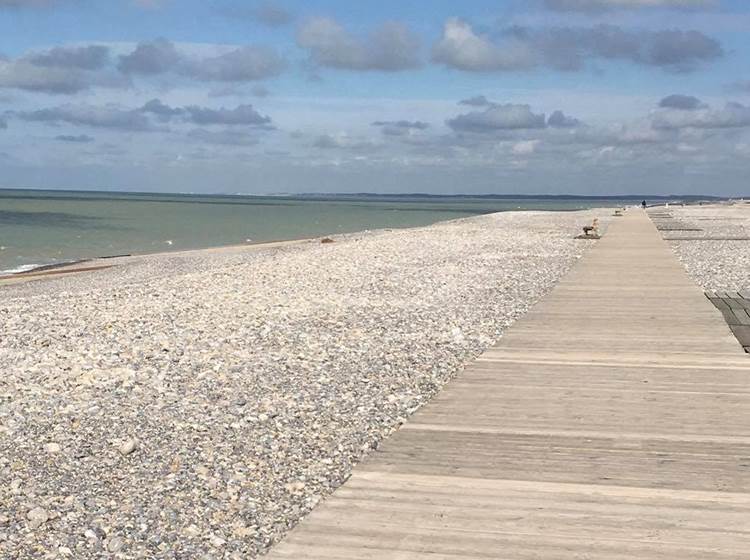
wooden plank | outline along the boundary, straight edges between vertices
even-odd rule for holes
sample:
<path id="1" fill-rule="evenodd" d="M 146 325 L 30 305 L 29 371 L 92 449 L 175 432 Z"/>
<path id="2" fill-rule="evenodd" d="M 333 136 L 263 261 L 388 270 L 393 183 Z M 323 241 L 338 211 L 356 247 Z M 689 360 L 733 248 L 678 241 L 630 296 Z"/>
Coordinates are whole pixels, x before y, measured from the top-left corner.
<path id="1" fill-rule="evenodd" d="M 480 477 L 486 480 L 510 480 L 523 471 L 525 481 L 589 484 L 595 486 L 606 486 L 717 491 L 750 492 L 750 469 L 737 469 L 736 465 L 750 455 L 750 444 L 683 441 L 645 437 L 636 441 L 629 438 L 568 435 L 563 432 L 557 435 L 517 433 L 472 433 L 465 431 L 428 432 L 417 430 L 406 430 L 381 450 L 383 463 L 393 467 L 400 474 L 443 476 Z M 379 463 L 371 467 L 382 473 L 391 471 Z M 362 472 L 368 472 L 368 465 L 363 465 Z"/>
<path id="2" fill-rule="evenodd" d="M 705 230 L 696 227 L 688 226 L 684 226 L 676 225 L 674 226 L 661 227 L 661 231 L 673 231 L 696 232 L 701 232 Z"/>
<path id="3" fill-rule="evenodd" d="M 731 309 L 726 303 L 725 304 L 723 299 L 715 295 L 713 295 L 708 298 L 708 300 L 712 303 L 719 309 L 728 311 Z"/>
<path id="4" fill-rule="evenodd" d="M 725 320 L 730 327 L 739 326 L 750 326 L 750 300 L 743 297 L 742 294 L 733 292 L 706 292 L 707 297 L 715 307 L 720 310 Z M 745 345 L 745 339 L 739 337 L 744 335 L 736 336 L 741 344 Z M 741 328 L 736 332 L 742 332 Z"/>
<path id="5" fill-rule="evenodd" d="M 504 333 L 498 345 L 488 350 L 357 468 L 351 478 L 271 551 L 268 559 L 429 560 L 509 559 L 522 560 L 741 559 L 750 551 L 750 361 L 715 307 L 738 320 L 742 306 L 730 307 L 725 294 L 704 294 L 688 277 L 645 213 L 633 211 L 609 225 L 608 233 L 542 301 Z M 734 328 L 750 336 L 750 327 L 737 324 Z"/>
<path id="6" fill-rule="evenodd" d="M 740 325 L 732 325 L 730 327 L 732 331 L 742 346 L 745 347 L 750 346 L 750 326 Z"/>
<path id="7" fill-rule="evenodd" d="M 715 236 L 711 237 L 668 237 L 663 238 L 667 241 L 744 241 L 750 241 L 750 237 L 718 237 Z"/>
<path id="8" fill-rule="evenodd" d="M 737 299 L 733 299 L 732 297 L 723 297 L 722 300 L 725 304 L 733 310 L 741 310 L 745 309 L 744 304 Z"/>
<path id="9" fill-rule="evenodd" d="M 715 307 L 722 311 L 731 311 L 731 310 L 730 306 L 726 303 L 725 303 L 723 299 L 714 297 L 712 297 L 708 299 L 713 303 Z"/>
<path id="10" fill-rule="evenodd" d="M 728 325 L 741 325 L 743 324 L 738 313 L 741 314 L 744 312 L 741 310 L 722 310 L 722 314 Z"/>
<path id="11" fill-rule="evenodd" d="M 743 325 L 750 326 L 750 311 L 748 310 L 740 311 L 742 310 L 735 310 L 733 313 L 737 320 L 737 324 Z"/>

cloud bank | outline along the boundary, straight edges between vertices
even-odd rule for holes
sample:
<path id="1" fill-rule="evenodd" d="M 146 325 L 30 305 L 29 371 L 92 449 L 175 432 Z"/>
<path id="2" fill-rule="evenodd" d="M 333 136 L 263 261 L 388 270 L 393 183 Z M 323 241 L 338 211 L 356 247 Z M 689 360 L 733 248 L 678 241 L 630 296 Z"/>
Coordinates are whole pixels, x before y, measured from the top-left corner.
<path id="1" fill-rule="evenodd" d="M 13 112 L 9 115 L 25 121 L 57 125 L 62 124 L 136 132 L 163 130 L 156 124 L 179 123 L 189 123 L 202 126 L 218 125 L 231 127 L 242 126 L 262 130 L 273 130 L 271 118 L 260 114 L 252 105 L 244 104 L 231 109 L 223 108 L 212 108 L 193 105 L 182 107 L 171 107 L 155 98 L 138 108 L 130 109 L 113 104 L 99 106 L 87 104 L 67 104 L 38 110 Z M 156 120 L 155 124 L 151 117 Z"/>
<path id="2" fill-rule="evenodd" d="M 562 27 L 534 28 L 517 26 L 503 29 L 499 39 L 477 33 L 469 23 L 453 17 L 445 23 L 442 37 L 433 45 L 432 60 L 447 67 L 469 72 L 494 72 L 528 70 L 545 67 L 561 71 L 579 71 L 585 68 L 587 63 L 595 60 L 626 61 L 639 65 L 656 67 L 673 72 L 688 72 L 696 70 L 700 65 L 721 58 L 726 53 L 717 41 L 698 31 L 669 30 L 651 31 L 630 31 L 614 25 L 602 24 L 591 27 Z"/>

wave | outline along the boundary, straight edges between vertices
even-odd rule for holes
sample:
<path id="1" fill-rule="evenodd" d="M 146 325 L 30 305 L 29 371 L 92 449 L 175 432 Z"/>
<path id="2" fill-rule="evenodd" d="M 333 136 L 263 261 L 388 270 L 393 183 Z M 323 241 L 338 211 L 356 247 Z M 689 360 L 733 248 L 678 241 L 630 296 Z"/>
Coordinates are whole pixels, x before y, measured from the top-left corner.
<path id="1" fill-rule="evenodd" d="M 8 276 L 32 271 L 36 269 L 45 265 L 38 263 L 29 264 L 21 265 L 12 269 L 0 270 L 0 276 Z"/>
<path id="2" fill-rule="evenodd" d="M 89 259 L 78 259 L 74 260 L 57 261 L 50 263 L 33 263 L 21 265 L 11 269 L 0 270 L 0 277 L 4 277 L 33 272 L 40 272 L 52 270 L 85 262 Z"/>

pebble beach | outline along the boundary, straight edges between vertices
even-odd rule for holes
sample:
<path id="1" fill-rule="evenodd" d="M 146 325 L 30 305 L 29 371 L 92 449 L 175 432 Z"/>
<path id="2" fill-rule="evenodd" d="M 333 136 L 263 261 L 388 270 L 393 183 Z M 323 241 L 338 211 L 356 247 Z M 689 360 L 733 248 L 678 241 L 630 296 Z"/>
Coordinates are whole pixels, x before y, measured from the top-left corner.
<path id="1" fill-rule="evenodd" d="M 695 282 L 708 291 L 750 292 L 750 203 L 740 203 L 733 204 L 716 204 L 700 206 L 673 206 L 666 209 L 678 220 L 694 231 L 666 231 L 662 232 L 679 259 Z"/>
<path id="2" fill-rule="evenodd" d="M 596 216 L 605 229 L 610 209 L 578 212 L 508 212 L 453 221 L 416 229 L 367 232 L 334 237 L 334 243 L 307 242 L 268 248 L 234 248 L 148 256 L 126 260 L 109 269 L 0 287 L 0 366 L 5 374 L 0 379 L 0 559 L 88 558 L 243 559 L 261 555 L 348 477 L 354 466 L 483 350 L 556 283 L 594 242 L 573 239 Z"/>

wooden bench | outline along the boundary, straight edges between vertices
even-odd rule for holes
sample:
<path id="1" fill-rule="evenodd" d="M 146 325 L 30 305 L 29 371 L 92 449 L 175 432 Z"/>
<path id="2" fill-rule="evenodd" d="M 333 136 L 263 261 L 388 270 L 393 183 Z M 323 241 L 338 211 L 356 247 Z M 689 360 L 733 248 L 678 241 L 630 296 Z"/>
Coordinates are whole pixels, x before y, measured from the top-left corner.
<path id="1" fill-rule="evenodd" d="M 594 219 L 591 225 L 589 226 L 585 226 L 583 227 L 583 231 L 585 236 L 589 236 L 598 235 L 598 219 Z"/>

